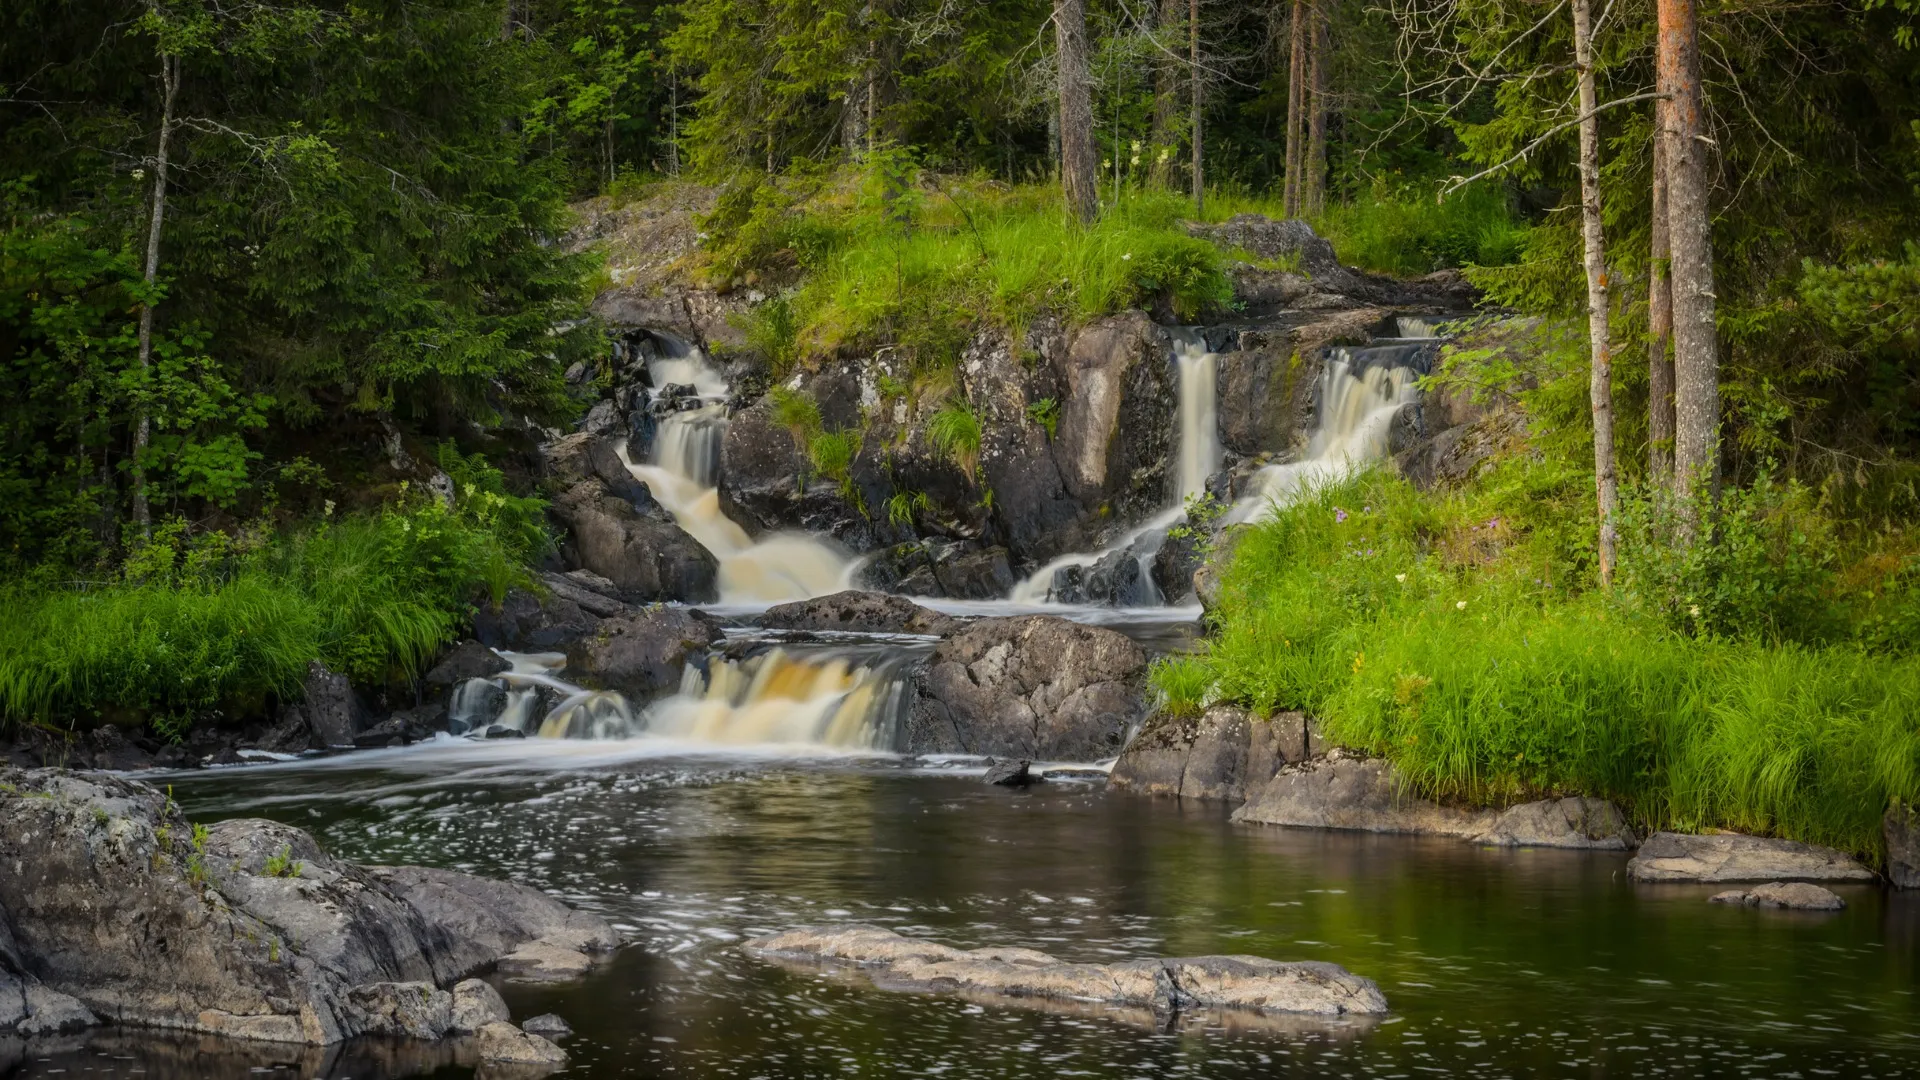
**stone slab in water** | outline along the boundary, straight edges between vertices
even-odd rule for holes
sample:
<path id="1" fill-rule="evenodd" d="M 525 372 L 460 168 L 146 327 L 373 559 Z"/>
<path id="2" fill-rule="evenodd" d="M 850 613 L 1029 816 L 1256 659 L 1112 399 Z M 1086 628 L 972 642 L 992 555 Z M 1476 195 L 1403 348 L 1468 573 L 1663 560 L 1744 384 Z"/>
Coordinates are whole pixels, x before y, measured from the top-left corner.
<path id="1" fill-rule="evenodd" d="M 1896 805 L 1885 814 L 1883 826 L 1887 855 L 1887 874 L 1890 881 L 1898 888 L 1920 888 L 1920 813 L 1908 806 Z"/>
<path id="2" fill-rule="evenodd" d="M 1111 964 L 1068 963 L 1036 950 L 1020 948 L 957 949 L 869 925 L 848 924 L 800 929 L 746 942 L 746 950 L 766 956 L 819 961 L 837 961 L 861 966 L 879 985 L 953 990 L 1008 997 L 1070 999 L 1150 1008 L 1163 1013 L 1195 1008 L 1243 1009 L 1332 1017 L 1386 1013 L 1387 1001 L 1375 983 L 1325 962 L 1283 962 L 1252 956 L 1211 956 L 1131 961 Z"/>
<path id="3" fill-rule="evenodd" d="M 1727 833 L 1700 835 L 1660 832 L 1648 838 L 1628 867 L 1630 878 L 1645 882 L 1691 882 L 1718 883 L 1811 881 L 1870 882 L 1876 878 L 1873 872 L 1853 858 L 1834 849 L 1799 842 Z"/>
<path id="4" fill-rule="evenodd" d="M 617 941 L 608 924 L 528 887 L 427 868 L 366 868 L 328 856 L 300 829 L 270 821 L 230 820 L 196 831 L 167 797 L 148 785 L 106 775 L 0 768 L 0 925 L 0 972 L 13 982 L 70 997 L 102 1020 L 251 1039 L 325 1045 L 365 1033 L 439 1038 L 452 1024 L 453 998 L 442 989 L 533 941 L 577 952 L 608 949 Z M 42 994 L 44 1023 L 59 1024 L 59 1000 Z"/>
<path id="5" fill-rule="evenodd" d="M 1821 886 L 1803 882 L 1772 882 L 1747 890 L 1731 890 L 1719 893 L 1710 898 L 1712 903 L 1734 904 L 1755 907 L 1818 911 L 1837 911 L 1845 908 L 1845 902 L 1840 896 Z"/>
<path id="6" fill-rule="evenodd" d="M 847 590 L 825 596 L 773 606 L 766 611 L 759 622 L 766 629 L 943 635 L 954 633 L 963 625 L 960 620 L 917 604 L 903 596 L 860 590 Z"/>
<path id="7" fill-rule="evenodd" d="M 1496 846 L 1561 847 L 1627 851 L 1637 847 L 1637 836 L 1618 807 L 1606 800 L 1578 796 L 1532 802 L 1515 806 L 1503 811 L 1490 829 L 1476 839 L 1480 843 Z"/>

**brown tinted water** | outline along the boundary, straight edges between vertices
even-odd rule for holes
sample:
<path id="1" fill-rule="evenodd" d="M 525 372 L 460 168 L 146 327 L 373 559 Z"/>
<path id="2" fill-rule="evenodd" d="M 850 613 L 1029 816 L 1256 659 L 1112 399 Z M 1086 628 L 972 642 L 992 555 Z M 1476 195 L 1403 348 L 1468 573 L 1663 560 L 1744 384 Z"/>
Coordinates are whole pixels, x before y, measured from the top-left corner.
<path id="1" fill-rule="evenodd" d="M 532 883 L 613 920 L 633 943 L 582 984 L 558 988 L 504 987 L 516 1017 L 556 1011 L 574 1026 L 572 1076 L 937 1077 L 1892 1076 L 1920 1073 L 1920 896 L 1843 888 L 1849 909 L 1825 917 L 1708 905 L 1709 888 L 1629 884 L 1623 855 L 1478 849 L 1458 842 L 1234 826 L 1223 808 L 1111 794 L 1094 784 L 1058 782 L 1024 793 L 985 787 L 972 777 L 884 758 L 699 757 L 661 744 L 438 746 L 174 778 L 176 796 L 197 819 L 268 815 L 312 830 L 327 848 L 354 860 L 446 865 Z M 853 919 L 964 946 L 1021 944 L 1080 961 L 1217 952 L 1332 961 L 1380 982 L 1394 1012 L 1381 1023 L 1338 1027 L 1205 1015 L 1159 1031 L 1150 1017 L 1086 1006 L 1049 1008 L 877 989 L 855 976 L 772 966 L 742 954 L 739 940 L 764 931 Z M 227 1044 L 117 1032 L 24 1062 L 19 1074 L 231 1076 L 261 1069 L 346 1076 L 466 1075 L 426 1049 L 364 1044 L 336 1057 L 263 1054 Z"/>

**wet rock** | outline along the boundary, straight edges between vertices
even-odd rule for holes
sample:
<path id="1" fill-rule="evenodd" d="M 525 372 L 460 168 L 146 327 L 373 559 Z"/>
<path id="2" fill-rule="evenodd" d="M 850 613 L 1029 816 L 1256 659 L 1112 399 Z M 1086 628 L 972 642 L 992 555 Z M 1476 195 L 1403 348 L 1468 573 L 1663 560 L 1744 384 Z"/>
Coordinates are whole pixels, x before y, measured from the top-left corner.
<path id="1" fill-rule="evenodd" d="M 1638 840 L 1619 808 L 1606 800 L 1582 797 L 1569 797 L 1520 804 L 1503 811 L 1488 831 L 1476 838 L 1479 843 L 1497 846 L 1524 846 L 1627 851 L 1636 848 Z"/>
<path id="2" fill-rule="evenodd" d="M 1120 633 L 1047 616 L 982 619 L 939 644 L 925 671 L 916 677 L 907 748 L 912 753 L 963 753 L 1045 760 L 1098 761 L 1118 753 L 1125 737 L 1145 713 L 1143 690 L 1147 657 L 1140 647 Z"/>
<path id="3" fill-rule="evenodd" d="M 1016 582 L 1009 565 L 1007 549 L 999 547 L 957 551 L 950 558 L 937 559 L 931 567 L 944 596 L 959 599 L 1002 599 L 1010 593 Z"/>
<path id="4" fill-rule="evenodd" d="M 1020 948 L 956 949 L 871 926 L 842 925 L 801 929 L 750 941 L 744 947 L 750 952 L 772 958 L 857 964 L 882 985 L 927 988 L 1004 996 L 1016 1003 L 1025 998 L 1063 998 L 1148 1007 L 1168 1013 L 1194 1008 L 1221 1008 L 1308 1014 L 1326 1017 L 1385 1013 L 1388 1004 L 1376 984 L 1329 963 L 1282 962 L 1251 956 L 1213 956 L 1100 964 L 1069 964 L 1042 952 Z"/>
<path id="5" fill-rule="evenodd" d="M 1151 578 L 1159 593 L 1169 605 L 1185 605 L 1197 602 L 1194 575 L 1204 561 L 1200 538 L 1189 531 L 1178 535 L 1169 534 L 1153 557 Z"/>
<path id="6" fill-rule="evenodd" d="M 542 598 L 518 588 L 509 590 L 498 607 L 484 600 L 480 603 L 474 617 L 474 634 L 480 644 L 490 648 L 522 652 L 563 650 L 567 643 L 592 631 L 600 621 L 571 602 L 555 595 Z"/>
<path id="7" fill-rule="evenodd" d="M 1149 575 L 1142 570 L 1139 559 L 1131 549 L 1108 552 L 1091 565 L 1069 565 L 1055 570 L 1049 596 L 1056 603 L 1120 607 L 1149 606 L 1155 601 L 1155 590 Z"/>
<path id="8" fill-rule="evenodd" d="M 277 735 L 277 743 L 291 745 L 297 742 L 298 726 L 303 724 L 311 736 L 311 744 L 319 748 L 352 746 L 354 738 L 367 726 L 367 717 L 347 677 L 330 671 L 322 662 L 309 661 L 301 701 L 284 705 L 280 715 L 281 733 Z"/>
<path id="9" fill-rule="evenodd" d="M 1730 890 L 1716 894 L 1709 899 L 1714 903 L 1737 904 L 1754 907 L 1815 911 L 1836 911 L 1844 909 L 1846 905 L 1842 898 L 1828 889 L 1805 882 L 1773 882 L 1757 886 L 1749 890 Z"/>
<path id="10" fill-rule="evenodd" d="M 982 423 L 980 474 L 994 496 L 994 514 L 1013 558 L 1041 562 L 1078 547 L 1088 510 L 1067 491 L 1045 426 L 1030 413 L 1032 406 L 1052 400 L 1056 413 L 1065 396 L 1051 364 L 1044 362 L 1048 353 L 1065 356 L 1065 341 L 1048 319 L 1038 320 L 1023 345 L 1029 356 L 1039 353 L 1043 363 L 1031 367 L 1016 356 L 1015 345 L 999 330 L 978 333 L 961 355 L 963 387 Z"/>
<path id="11" fill-rule="evenodd" d="M 1324 757 L 1284 767 L 1265 784 L 1249 790 L 1247 800 L 1231 817 L 1236 822 L 1376 832 L 1440 835 L 1472 839 L 1485 834 L 1499 817 L 1499 811 L 1445 806 L 1411 795 L 1389 762 L 1383 759 L 1359 757 L 1337 748 Z"/>
<path id="12" fill-rule="evenodd" d="M 761 618 L 760 625 L 769 629 L 819 631 L 848 631 L 872 633 L 899 633 L 943 636 L 955 632 L 962 624 L 959 620 L 917 604 L 901 596 L 861 590 L 849 590 L 822 597 L 770 607 Z"/>
<path id="13" fill-rule="evenodd" d="M 564 1050 L 538 1035 L 528 1033 L 506 1022 L 496 1021 L 483 1026 L 477 1033 L 476 1038 L 479 1056 L 484 1062 L 538 1066 L 562 1066 L 569 1060 Z"/>
<path id="14" fill-rule="evenodd" d="M 1702 835 L 1661 832 L 1649 837 L 1628 865 L 1629 877 L 1642 882 L 1699 882 L 1712 883 L 1820 881 L 1871 882 L 1875 874 L 1853 858 L 1834 849 L 1792 841 L 1725 833 Z"/>
<path id="15" fill-rule="evenodd" d="M 497 724 L 493 724 L 483 729 L 478 733 L 478 737 L 486 740 L 507 739 L 526 739 L 526 733 L 519 729 Z"/>
<path id="16" fill-rule="evenodd" d="M 303 831 L 273 822 L 243 820 L 215 823 L 199 836 L 165 796 L 148 786 L 108 776 L 0 769 L 0 901 L 10 920 L 0 966 L 33 972 L 45 990 L 73 998 L 94 1014 L 118 1023 L 323 1046 L 364 1032 L 436 1036 L 451 1022 L 452 996 L 437 988 L 493 963 L 529 941 L 546 940 L 571 949 L 613 941 L 611 928 L 532 889 L 449 872 L 396 868 L 374 871 L 327 856 Z M 453 898 L 420 903 L 390 880 L 413 884 L 429 879 Z M 60 999 L 46 998 L 50 1019 Z"/>
<path id="17" fill-rule="evenodd" d="M 1883 831 L 1887 854 L 1887 877 L 1897 888 L 1920 888 L 1920 814 L 1912 807 L 1896 803 L 1888 811 L 1883 820 Z"/>
<path id="18" fill-rule="evenodd" d="M 491 648 L 476 641 L 467 640 L 461 642 L 445 654 L 424 676 L 424 680 L 430 687 L 451 688 L 473 679 L 489 679 L 512 666 Z"/>
<path id="19" fill-rule="evenodd" d="M 520 946 L 499 960 L 497 970 L 508 979 L 518 982 L 554 982 L 571 981 L 587 974 L 593 967 L 593 959 L 578 949 L 568 948 L 545 941 L 536 941 Z"/>
<path id="20" fill-rule="evenodd" d="M 995 762 L 991 764 L 982 778 L 984 783 L 993 786 L 1016 787 L 1026 787 L 1042 779 L 1031 773 L 1029 760 Z"/>
<path id="21" fill-rule="evenodd" d="M 1112 771 L 1110 785 L 1117 790 L 1149 794 L 1239 802 L 1271 780 L 1283 765 L 1308 759 L 1317 747 L 1317 738 L 1309 721 L 1299 712 L 1286 712 L 1261 721 L 1240 707 L 1216 706 L 1195 717 L 1151 719 L 1121 754 Z"/>
<path id="22" fill-rule="evenodd" d="M 616 597 L 601 591 L 581 585 L 571 574 L 567 575 L 547 572 L 538 575 L 539 582 L 554 595 L 572 602 L 588 613 L 603 618 L 619 615 L 627 610 L 626 604 Z M 607 582 L 609 592 L 618 588 L 611 580 L 600 577 L 590 571 L 574 571 L 591 579 Z"/>
<path id="23" fill-rule="evenodd" d="M 725 638 L 719 624 L 702 613 L 686 608 L 661 606 L 602 621 L 592 633 L 568 644 L 568 672 L 587 684 L 620 692 L 639 703 L 678 688 L 685 667 Z"/>
<path id="24" fill-rule="evenodd" d="M 16 982 L 18 1009 L 11 1030 L 21 1036 L 29 1037 L 64 1034 L 80 1031 L 101 1023 L 100 1019 L 77 999 L 49 988 L 36 981 Z M 10 1011 L 4 999 L 8 996 L 4 985 L 0 985 L 0 1030 L 7 1030 L 6 1015 Z M 0 984 L 4 984 L 8 976 L 0 972 Z"/>
<path id="25" fill-rule="evenodd" d="M 1066 491 L 1086 508 L 1108 507 L 1115 521 L 1137 520 L 1156 510 L 1167 499 L 1166 471 L 1174 430 L 1177 392 L 1169 338 L 1141 312 L 1134 311 L 1099 319 L 1075 333 L 1064 363 L 1063 396 L 1052 449 Z"/>
<path id="26" fill-rule="evenodd" d="M 563 1038 L 573 1034 L 573 1030 L 565 1020 L 556 1014 L 546 1013 L 529 1018 L 520 1025 L 524 1031 L 550 1039 Z"/>
<path id="27" fill-rule="evenodd" d="M 551 512 L 568 527 L 571 551 L 580 566 L 611 581 L 628 596 L 646 601 L 671 600 L 702 601 L 714 598 L 718 564 L 712 555 L 673 521 L 663 510 L 644 514 L 626 500 L 614 496 L 597 477 L 576 484 L 554 500 Z"/>
<path id="28" fill-rule="evenodd" d="M 499 992 L 490 984 L 480 979 L 465 979 L 453 986 L 449 1030 L 456 1033 L 475 1033 L 488 1023 L 511 1020 L 510 1012 Z"/>

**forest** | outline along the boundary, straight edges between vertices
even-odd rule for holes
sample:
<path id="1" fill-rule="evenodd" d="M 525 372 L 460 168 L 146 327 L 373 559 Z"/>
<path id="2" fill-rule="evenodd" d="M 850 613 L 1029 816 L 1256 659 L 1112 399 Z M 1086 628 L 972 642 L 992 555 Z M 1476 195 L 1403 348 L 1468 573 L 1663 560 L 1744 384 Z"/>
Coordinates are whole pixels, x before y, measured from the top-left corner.
<path id="1" fill-rule="evenodd" d="M 1401 611 L 1324 561 L 1338 544 L 1291 510 L 1234 558 L 1210 652 L 1161 663 L 1155 680 L 1172 711 L 1227 699 L 1324 711 L 1354 743 L 1408 756 L 1432 659 L 1409 654 L 1375 686 L 1361 640 L 1491 595 L 1528 620 L 1572 619 L 1569 644 L 1613 618 L 1624 649 L 1666 672 L 1628 697 L 1690 693 L 1714 717 L 1723 686 L 1755 684 L 1746 663 L 1867 671 L 1814 710 L 1873 717 L 1871 736 L 1757 770 L 1844 768 L 1900 798 L 1920 794 L 1911 651 L 1920 629 L 1920 62 L 1913 0 L 1281 0 L 1242 7 L 1209 0 L 686 0 L 20 1 L 0 13 L 0 586 L 16 616 L 0 634 L 0 714 L 16 725 L 129 713 L 165 733 L 291 690 L 312 655 L 367 682 L 411 676 L 555 549 L 536 448 L 580 413 L 566 373 L 604 371 L 608 337 L 588 306 L 611 282 L 604 254 L 569 241 L 582 212 L 705 192 L 697 250 L 683 270 L 704 289 L 768 296 L 741 327 L 771 377 L 894 349 L 928 385 L 943 385 L 975 331 L 1159 305 L 1181 321 L 1232 312 L 1228 256 L 1187 229 L 1248 212 L 1309 221 L 1349 265 L 1402 278 L 1463 273 L 1488 317 L 1531 328 L 1526 342 L 1453 347 L 1428 386 L 1522 403 L 1533 424 L 1526 449 L 1463 491 L 1428 495 L 1375 475 L 1303 502 L 1332 511 L 1358 501 L 1409 559 L 1426 559 L 1479 520 L 1499 524 L 1498 555 L 1428 559 L 1447 584 Z M 1650 745 L 1602 763 L 1533 759 L 1479 732 L 1420 766 L 1430 787 L 1475 795 L 1581 786 L 1632 795 L 1668 765 Z M 1649 814 L 1745 822 L 1861 847 L 1867 814 L 1734 798 L 1730 783 Z M 1276 645 L 1260 611 L 1328 594 L 1348 604 Z M 980 435 L 963 400 L 941 436 L 971 480 Z M 859 445 L 825 432 L 812 448 L 828 474 Z M 1831 787 L 1767 773 L 1754 786 Z M 1289 668 L 1296 639 L 1319 651 Z"/>

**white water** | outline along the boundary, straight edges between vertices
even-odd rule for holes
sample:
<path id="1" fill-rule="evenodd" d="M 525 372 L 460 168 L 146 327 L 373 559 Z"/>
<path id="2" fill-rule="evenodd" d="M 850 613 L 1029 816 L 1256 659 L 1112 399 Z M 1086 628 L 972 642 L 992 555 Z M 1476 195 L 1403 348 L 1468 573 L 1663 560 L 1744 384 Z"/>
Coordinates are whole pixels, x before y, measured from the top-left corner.
<path id="1" fill-rule="evenodd" d="M 1269 517 L 1275 508 L 1289 504 L 1304 489 L 1336 480 L 1369 463 L 1387 458 L 1389 431 L 1394 415 L 1402 406 L 1418 400 L 1417 375 L 1411 368 L 1371 365 L 1354 375 L 1352 349 L 1334 349 L 1321 375 L 1316 426 L 1304 456 L 1300 460 L 1267 466 L 1254 475 L 1247 491 L 1226 516 L 1229 523 L 1257 521 Z"/>
<path id="2" fill-rule="evenodd" d="M 652 463 L 634 463 L 623 445 L 618 453 L 631 474 L 645 484 L 678 524 L 717 559 L 720 603 L 763 605 L 812 598 L 852 588 L 857 562 L 832 545 L 807 534 L 792 532 L 769 533 L 756 540 L 721 511 L 719 497 L 720 451 L 727 427 L 725 382 L 696 350 L 649 365 L 656 388 L 672 382 L 694 386 L 705 404 L 661 417 L 655 432 Z"/>
<path id="3" fill-rule="evenodd" d="M 894 719 L 903 702 L 904 684 L 885 666 L 866 666 L 846 658 L 797 655 L 778 648 L 740 662 L 713 658 L 706 675 L 689 665 L 679 692 L 647 709 L 644 728 L 651 735 L 684 738 L 701 742 L 734 745 L 805 744 L 844 749 L 891 750 Z"/>
<path id="4" fill-rule="evenodd" d="M 1184 519 L 1186 500 L 1205 491 L 1206 480 L 1220 469 L 1221 451 L 1217 419 L 1217 355 L 1208 350 L 1204 337 L 1196 331 L 1180 328 L 1170 330 L 1179 371 L 1178 444 L 1175 475 L 1176 489 L 1172 505 L 1118 537 L 1100 552 L 1065 554 L 1049 562 L 1014 587 L 1008 599 L 1015 604 L 1034 605 L 1051 602 L 1056 571 L 1075 566 L 1091 567 L 1116 550 L 1134 550 L 1152 605 L 1165 602 L 1152 578 L 1151 564 L 1168 530 Z"/>
<path id="5" fill-rule="evenodd" d="M 635 721 L 625 698 L 617 692 L 588 690 L 561 680 L 554 674 L 566 668 L 566 655 L 558 653 L 519 653 L 495 650 L 511 666 L 491 679 L 473 678 L 455 688 L 449 704 L 449 719 L 477 735 L 492 726 L 548 738 L 613 738 L 631 734 Z M 498 716 L 489 716 L 487 705 L 495 686 L 505 689 L 505 701 Z M 560 702 L 536 716 L 543 698 L 560 697 Z"/>

